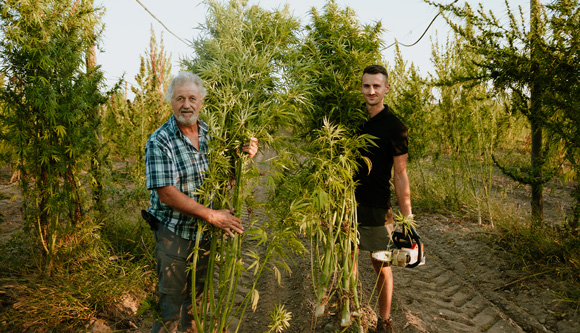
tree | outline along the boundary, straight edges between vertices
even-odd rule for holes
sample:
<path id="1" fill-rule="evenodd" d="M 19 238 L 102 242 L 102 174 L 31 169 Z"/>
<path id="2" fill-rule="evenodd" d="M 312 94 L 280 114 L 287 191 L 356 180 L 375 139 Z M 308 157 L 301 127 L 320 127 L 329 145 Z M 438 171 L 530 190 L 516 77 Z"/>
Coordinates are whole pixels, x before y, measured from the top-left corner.
<path id="1" fill-rule="evenodd" d="M 546 5 L 548 17 L 543 18 L 546 22 L 547 37 L 539 40 L 537 47 L 540 51 L 539 57 L 543 59 L 548 74 L 544 95 L 544 105 L 555 113 L 555 117 L 549 120 L 548 129 L 559 137 L 564 143 L 566 154 L 566 158 L 574 170 L 576 178 L 576 188 L 572 194 L 575 200 L 575 206 L 570 223 L 570 228 L 578 230 L 580 217 L 580 185 L 578 181 L 580 177 L 580 45 L 580 2 L 576 0 L 563 0 Z"/>
<path id="2" fill-rule="evenodd" d="M 87 70 L 85 61 L 88 50 L 98 39 L 101 30 L 100 21 L 101 9 L 93 7 L 93 0 L 64 1 L 49 0 L 43 1 L 22 1 L 6 0 L 0 2 L 0 32 L 4 38 L 0 41 L 0 56 L 2 60 L 2 72 L 8 79 L 5 89 L 0 94 L 3 108 L 2 121 L 5 127 L 2 139 L 16 149 L 21 177 L 19 184 L 22 190 L 25 230 L 33 231 L 42 251 L 48 257 L 47 270 L 53 269 L 54 259 L 65 235 L 83 223 L 87 208 L 81 179 L 82 171 L 86 170 L 97 139 L 93 114 L 106 99 L 99 91 L 104 81 L 102 73 L 98 67 Z"/>
<path id="3" fill-rule="evenodd" d="M 496 18 L 492 12 L 487 13 L 481 4 L 476 12 L 467 4 L 463 7 L 436 4 L 430 1 L 425 1 L 448 13 L 445 17 L 454 31 L 464 38 L 469 48 L 478 57 L 474 62 L 478 70 L 467 75 L 457 75 L 456 80 L 478 82 L 483 85 L 491 82 L 497 91 L 506 92 L 510 95 L 509 108 L 513 111 L 523 114 L 529 121 L 531 128 L 531 144 L 530 163 L 528 167 L 509 168 L 498 164 L 504 172 L 518 182 L 531 186 L 532 225 L 539 228 L 543 223 L 543 186 L 555 173 L 555 169 L 549 169 L 550 162 L 547 158 L 550 148 L 550 141 L 545 140 L 543 131 L 554 115 L 553 110 L 545 105 L 545 92 L 550 80 L 551 73 L 543 55 L 542 40 L 560 32 L 546 30 L 546 18 L 544 8 L 537 0 L 531 0 L 530 31 L 526 31 L 523 21 L 523 15 L 520 10 L 521 21 L 517 19 L 506 3 L 509 20 L 507 25 Z M 464 26 L 454 23 L 450 15 L 455 15 L 465 22 Z"/>

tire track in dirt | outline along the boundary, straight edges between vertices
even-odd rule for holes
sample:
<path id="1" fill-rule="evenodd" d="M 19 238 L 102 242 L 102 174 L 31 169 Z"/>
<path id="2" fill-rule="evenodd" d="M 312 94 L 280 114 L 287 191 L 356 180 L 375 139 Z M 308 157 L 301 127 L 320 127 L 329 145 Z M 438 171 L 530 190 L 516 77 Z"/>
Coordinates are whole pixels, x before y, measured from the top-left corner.
<path id="1" fill-rule="evenodd" d="M 461 228 L 456 228 L 452 231 L 449 225 L 433 219 L 418 220 L 419 225 L 418 230 L 425 245 L 426 264 L 413 269 L 394 267 L 395 284 L 394 301 L 407 318 L 407 323 L 403 331 L 444 332 L 547 332 L 546 328 L 516 304 L 504 298 L 492 288 L 489 279 L 493 279 L 492 275 L 484 274 L 486 267 L 474 267 L 480 262 L 493 264 L 493 253 L 487 247 L 470 243 L 469 246 L 456 246 L 455 241 L 460 237 L 470 237 L 469 231 L 460 236 Z"/>
<path id="2" fill-rule="evenodd" d="M 403 310 L 411 313 L 422 321 L 422 329 L 429 332 L 443 331 L 452 332 L 473 332 L 477 331 L 498 332 L 523 332 L 522 328 L 513 321 L 473 287 L 451 271 L 444 268 L 445 264 L 441 259 L 432 255 L 429 259 L 429 266 L 417 268 L 415 273 L 408 270 L 401 269 L 395 272 L 396 276 L 396 283 L 395 290 L 399 290 L 395 297 L 400 298 L 399 302 Z"/>

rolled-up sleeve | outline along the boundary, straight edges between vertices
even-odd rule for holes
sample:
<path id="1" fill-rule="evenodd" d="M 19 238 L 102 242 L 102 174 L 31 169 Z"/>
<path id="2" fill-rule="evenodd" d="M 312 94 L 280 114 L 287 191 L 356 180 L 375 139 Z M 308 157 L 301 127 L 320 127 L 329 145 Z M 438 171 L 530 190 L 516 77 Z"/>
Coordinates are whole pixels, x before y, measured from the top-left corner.
<path id="1" fill-rule="evenodd" d="M 149 139 L 146 145 L 145 150 L 146 183 L 147 189 L 154 189 L 166 186 L 176 186 L 176 165 L 173 153 L 168 140 L 164 140 L 160 136 L 156 136 Z"/>

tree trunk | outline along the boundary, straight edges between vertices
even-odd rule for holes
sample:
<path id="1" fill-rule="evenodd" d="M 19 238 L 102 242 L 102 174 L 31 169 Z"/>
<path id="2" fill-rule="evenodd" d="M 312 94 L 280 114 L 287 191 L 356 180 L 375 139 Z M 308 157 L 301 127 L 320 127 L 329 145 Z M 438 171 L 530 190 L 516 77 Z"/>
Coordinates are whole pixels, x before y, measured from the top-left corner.
<path id="1" fill-rule="evenodd" d="M 97 214 L 101 215 L 104 211 L 104 206 L 102 200 L 103 195 L 102 174 L 101 141 L 102 142 L 100 127 L 100 112 L 97 106 L 92 112 L 91 122 L 94 125 L 97 132 L 97 141 L 92 148 L 91 171 L 94 181 L 92 187 L 92 197 L 94 206 Z M 89 73 L 95 69 L 97 61 L 96 56 L 96 47 L 94 43 L 88 51 L 86 60 L 87 70 Z"/>
<path id="2" fill-rule="evenodd" d="M 539 0 L 530 0 L 530 7 L 531 41 L 531 60 L 532 66 L 531 70 L 532 84 L 531 82 L 530 113 L 529 117 L 531 124 L 531 170 L 532 176 L 531 203 L 532 227 L 541 227 L 543 223 L 543 176 L 542 172 L 544 162 L 542 154 L 543 135 L 542 130 L 542 119 L 541 115 L 542 109 L 542 97 L 541 78 L 539 74 L 539 60 L 537 42 L 539 37 L 538 33 L 539 9 Z"/>
<path id="3" fill-rule="evenodd" d="M 542 171 L 544 162 L 542 155 L 542 129 L 537 120 L 532 120 L 532 138 L 531 161 L 532 182 L 531 187 L 531 201 L 532 227 L 541 227 L 543 223 L 543 173 Z"/>
<path id="4" fill-rule="evenodd" d="M 580 222 L 580 184 L 578 181 L 577 183 L 574 190 L 572 194 L 572 198 L 573 197 L 575 202 L 575 206 L 573 210 L 572 218 L 568 223 L 571 230 L 573 230 L 577 235 L 580 230 L 577 229 L 580 225 L 579 220 Z M 577 175 L 577 179 L 580 179 L 580 169 L 577 169 L 576 172 Z"/>

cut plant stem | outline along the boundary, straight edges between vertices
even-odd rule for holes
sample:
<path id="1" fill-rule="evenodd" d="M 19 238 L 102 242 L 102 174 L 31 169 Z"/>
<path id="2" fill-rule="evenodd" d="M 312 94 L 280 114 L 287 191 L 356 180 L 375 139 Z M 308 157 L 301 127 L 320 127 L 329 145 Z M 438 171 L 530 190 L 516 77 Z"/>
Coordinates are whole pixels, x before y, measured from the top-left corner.
<path id="1" fill-rule="evenodd" d="M 341 326 L 344 327 L 349 327 L 352 323 L 351 319 L 351 315 L 349 307 L 349 302 L 348 298 L 346 298 L 345 303 L 342 310 L 341 321 Z"/>

